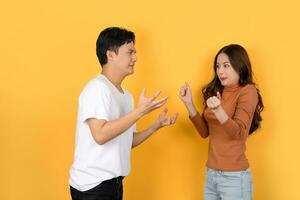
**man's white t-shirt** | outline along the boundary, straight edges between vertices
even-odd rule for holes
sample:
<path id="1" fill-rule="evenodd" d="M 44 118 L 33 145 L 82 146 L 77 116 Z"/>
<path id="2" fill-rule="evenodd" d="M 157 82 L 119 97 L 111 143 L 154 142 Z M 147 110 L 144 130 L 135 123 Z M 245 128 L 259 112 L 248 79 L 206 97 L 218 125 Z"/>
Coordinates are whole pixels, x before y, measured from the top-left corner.
<path id="1" fill-rule="evenodd" d="M 135 124 L 120 135 L 102 145 L 96 144 L 86 120 L 90 118 L 103 119 L 109 121 L 118 119 L 134 109 L 133 98 L 130 93 L 125 90 L 122 94 L 104 75 L 100 75 L 88 83 L 80 95 L 79 100 L 79 105 L 77 121 L 76 137 L 74 161 L 70 171 L 70 185 L 80 191 L 86 191 L 96 186 L 102 182 L 119 176 L 128 176 L 130 169 L 130 157 L 133 134 L 136 130 L 136 125 Z"/>

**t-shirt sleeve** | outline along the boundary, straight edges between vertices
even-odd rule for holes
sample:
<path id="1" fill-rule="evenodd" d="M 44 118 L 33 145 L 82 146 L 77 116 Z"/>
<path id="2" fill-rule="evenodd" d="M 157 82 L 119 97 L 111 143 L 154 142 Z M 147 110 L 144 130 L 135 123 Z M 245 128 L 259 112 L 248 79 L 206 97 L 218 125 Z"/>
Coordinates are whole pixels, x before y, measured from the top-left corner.
<path id="1" fill-rule="evenodd" d="M 235 112 L 233 117 L 228 119 L 223 125 L 223 127 L 227 134 L 228 134 L 233 138 L 244 138 L 248 136 L 249 130 L 250 129 L 253 117 L 258 101 L 258 96 L 256 88 L 252 85 L 249 85 L 244 87 L 239 96 Z"/>
<path id="2" fill-rule="evenodd" d="M 129 93 L 130 94 L 131 102 L 131 110 L 134 110 L 134 100 L 133 96 Z M 137 123 L 135 123 L 132 125 L 132 129 L 134 133 L 137 132 Z"/>
<path id="3" fill-rule="evenodd" d="M 111 98 L 109 90 L 109 88 L 104 84 L 95 81 L 90 83 L 85 87 L 79 98 L 79 110 L 80 120 L 84 122 L 88 119 L 91 118 L 101 119 L 109 121 L 109 116 L 111 105 Z"/>

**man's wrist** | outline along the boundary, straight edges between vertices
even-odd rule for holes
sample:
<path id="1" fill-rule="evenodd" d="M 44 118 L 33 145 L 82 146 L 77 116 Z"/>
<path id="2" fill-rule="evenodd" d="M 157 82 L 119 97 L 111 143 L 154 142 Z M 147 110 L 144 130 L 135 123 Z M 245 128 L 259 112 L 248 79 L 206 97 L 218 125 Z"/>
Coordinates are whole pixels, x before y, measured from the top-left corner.
<path id="1" fill-rule="evenodd" d="M 136 116 L 137 116 L 137 119 L 140 119 L 144 114 L 143 110 L 141 108 L 137 107 L 134 111 Z"/>
<path id="2" fill-rule="evenodd" d="M 153 133 L 157 131 L 158 129 L 159 131 L 159 127 L 157 127 L 154 125 L 152 125 L 149 129 L 150 132 Z"/>

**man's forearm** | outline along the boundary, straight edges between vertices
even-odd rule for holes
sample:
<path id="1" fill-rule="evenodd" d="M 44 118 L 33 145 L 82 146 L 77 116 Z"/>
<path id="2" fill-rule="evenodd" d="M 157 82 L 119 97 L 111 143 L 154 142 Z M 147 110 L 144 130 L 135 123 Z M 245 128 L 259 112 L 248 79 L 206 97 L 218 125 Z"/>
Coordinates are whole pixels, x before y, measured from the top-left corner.
<path id="1" fill-rule="evenodd" d="M 97 124 L 93 125 L 92 129 L 94 133 L 93 134 L 97 143 L 101 145 L 120 135 L 134 124 L 142 116 L 141 112 L 137 109 L 135 109 L 122 117 L 116 120 L 108 121 L 101 125 L 102 126 L 97 126 Z M 91 129 L 91 124 L 90 127 Z"/>
<path id="2" fill-rule="evenodd" d="M 148 138 L 156 131 L 158 131 L 151 127 L 149 127 L 149 128 L 143 131 L 139 132 L 135 132 L 133 137 L 132 148 L 136 147 L 137 146 L 143 142 Z"/>

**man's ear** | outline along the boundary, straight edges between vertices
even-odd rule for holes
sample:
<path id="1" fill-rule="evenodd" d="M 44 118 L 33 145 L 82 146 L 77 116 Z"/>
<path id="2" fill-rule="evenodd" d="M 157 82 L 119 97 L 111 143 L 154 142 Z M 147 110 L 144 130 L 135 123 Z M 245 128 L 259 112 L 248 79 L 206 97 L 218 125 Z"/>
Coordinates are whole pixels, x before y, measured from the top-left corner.
<path id="1" fill-rule="evenodd" d="M 108 50 L 106 52 L 107 60 L 111 60 L 109 61 L 113 60 L 116 54 L 114 51 Z"/>

